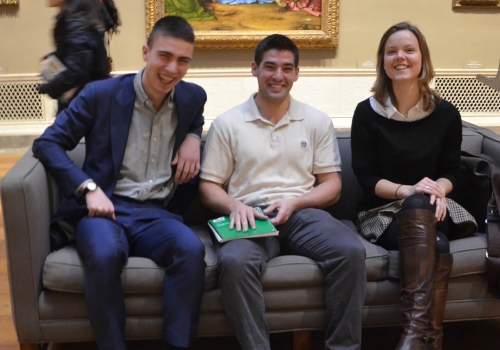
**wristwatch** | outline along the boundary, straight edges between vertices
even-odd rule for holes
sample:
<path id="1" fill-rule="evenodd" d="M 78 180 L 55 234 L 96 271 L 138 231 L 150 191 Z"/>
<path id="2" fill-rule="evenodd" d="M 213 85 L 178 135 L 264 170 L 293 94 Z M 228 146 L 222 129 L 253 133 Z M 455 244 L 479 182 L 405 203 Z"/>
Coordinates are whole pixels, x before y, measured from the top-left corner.
<path id="1" fill-rule="evenodd" d="M 92 192 L 96 190 L 98 186 L 97 185 L 94 181 L 89 181 L 85 186 L 82 192 L 81 196 L 85 196 L 88 192 Z"/>

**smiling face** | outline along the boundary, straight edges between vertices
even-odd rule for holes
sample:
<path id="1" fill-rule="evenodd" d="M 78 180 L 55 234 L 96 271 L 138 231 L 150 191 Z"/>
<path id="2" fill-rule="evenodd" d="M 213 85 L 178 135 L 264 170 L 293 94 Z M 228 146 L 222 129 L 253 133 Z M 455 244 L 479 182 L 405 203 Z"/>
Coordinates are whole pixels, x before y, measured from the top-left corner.
<path id="1" fill-rule="evenodd" d="M 388 77 L 392 80 L 392 84 L 413 82 L 417 81 L 421 71 L 422 65 L 422 55 L 417 37 L 409 30 L 401 30 L 392 34 L 387 40 L 384 51 L 384 69 Z"/>
<path id="2" fill-rule="evenodd" d="M 181 39 L 163 35 L 158 35 L 152 42 L 149 47 L 144 44 L 143 51 L 143 58 L 146 63 L 146 66 L 142 78 L 143 87 L 146 93 L 156 107 L 162 104 L 167 95 L 173 88 L 186 74 L 193 55 L 194 48 L 194 44 Z"/>
<path id="3" fill-rule="evenodd" d="M 297 81 L 299 70 L 294 63 L 295 56 L 292 51 L 272 49 L 264 52 L 261 63 L 258 67 L 254 61 L 252 64 L 252 74 L 257 78 L 259 87 L 258 96 L 265 101 L 272 103 L 280 103 L 287 99 L 294 82 Z"/>

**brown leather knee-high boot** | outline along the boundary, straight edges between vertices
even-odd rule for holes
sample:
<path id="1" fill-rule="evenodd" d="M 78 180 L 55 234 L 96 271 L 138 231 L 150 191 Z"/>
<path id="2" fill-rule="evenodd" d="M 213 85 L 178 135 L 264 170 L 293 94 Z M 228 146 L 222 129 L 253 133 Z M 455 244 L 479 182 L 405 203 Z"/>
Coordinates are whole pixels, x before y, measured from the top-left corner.
<path id="1" fill-rule="evenodd" d="M 442 350 L 443 334 L 443 329 L 442 324 L 446 303 L 446 299 L 448 291 L 448 282 L 453 263 L 453 254 L 436 254 L 436 265 L 432 292 L 431 295 L 431 305 L 429 311 L 429 325 L 427 341 L 427 350 Z"/>
<path id="2" fill-rule="evenodd" d="M 423 209 L 412 209 L 398 213 L 399 229 L 399 252 L 401 295 L 401 309 L 403 332 L 396 350 L 426 350 L 426 340 L 429 319 L 428 314 L 431 298 L 431 293 L 435 268 L 436 250 L 436 219 L 433 212 Z"/>

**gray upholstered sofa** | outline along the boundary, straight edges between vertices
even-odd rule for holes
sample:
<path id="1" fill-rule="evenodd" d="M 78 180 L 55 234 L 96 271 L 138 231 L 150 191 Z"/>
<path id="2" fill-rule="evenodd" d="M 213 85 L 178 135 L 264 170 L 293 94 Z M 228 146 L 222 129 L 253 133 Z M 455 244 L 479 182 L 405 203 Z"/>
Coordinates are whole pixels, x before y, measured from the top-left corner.
<path id="1" fill-rule="evenodd" d="M 89 341 L 93 338 L 85 307 L 83 268 L 74 247 L 70 245 L 53 253 L 49 249 L 49 221 L 59 202 L 57 188 L 38 160 L 28 151 L 3 179 L 1 191 L 7 248 L 8 268 L 12 298 L 13 316 L 21 349 L 36 349 L 41 343 Z M 262 281 L 264 288 L 269 327 L 272 332 L 295 331 L 295 348 L 307 349 L 309 330 L 322 329 L 325 324 L 323 292 L 323 275 L 312 260 L 296 256 L 282 256 L 271 260 Z M 445 318 L 446 321 L 475 320 L 500 317 L 500 301 L 488 292 L 485 276 L 486 262 L 485 253 L 486 241 L 484 233 L 450 243 L 454 261 Z M 128 339 L 161 338 L 161 299 L 163 271 L 150 260 L 142 258 L 130 258 L 122 276 L 127 314 L 126 335 Z M 363 319 L 364 326 L 396 325 L 400 322 L 399 309 L 400 300 L 398 275 L 397 252 L 387 251 L 360 238 L 366 247 L 367 291 Z M 198 336 L 218 336 L 231 334 L 220 300 L 220 294 L 217 288 L 216 254 L 205 221 L 211 214 L 196 201 L 185 216 L 206 246 L 206 289 L 202 306 Z M 356 200 L 359 196 L 359 190 L 351 168 L 349 132 L 340 132 L 338 136 L 343 164 L 343 188 L 340 201 L 328 210 L 337 218 L 354 221 Z M 486 153 L 500 161 L 500 135 L 464 122 L 463 148 L 472 153 Z M 70 153 L 75 162 L 81 163 L 84 155 L 81 145 Z"/>

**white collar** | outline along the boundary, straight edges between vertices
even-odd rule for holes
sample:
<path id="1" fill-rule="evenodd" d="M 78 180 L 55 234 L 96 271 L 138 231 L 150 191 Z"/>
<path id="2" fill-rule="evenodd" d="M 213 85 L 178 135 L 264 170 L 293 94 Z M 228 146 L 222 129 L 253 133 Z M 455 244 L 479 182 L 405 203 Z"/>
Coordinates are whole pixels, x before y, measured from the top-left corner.
<path id="1" fill-rule="evenodd" d="M 384 101 L 385 106 L 381 105 L 372 95 L 369 100 L 372 108 L 376 113 L 380 115 L 389 119 L 406 122 L 411 122 L 419 120 L 424 118 L 428 116 L 432 111 L 424 111 L 422 104 L 422 99 L 413 107 L 409 110 L 407 118 L 402 115 L 396 108 L 393 104 L 389 96 Z"/>

